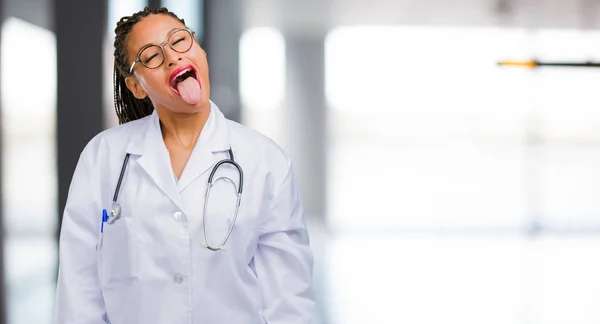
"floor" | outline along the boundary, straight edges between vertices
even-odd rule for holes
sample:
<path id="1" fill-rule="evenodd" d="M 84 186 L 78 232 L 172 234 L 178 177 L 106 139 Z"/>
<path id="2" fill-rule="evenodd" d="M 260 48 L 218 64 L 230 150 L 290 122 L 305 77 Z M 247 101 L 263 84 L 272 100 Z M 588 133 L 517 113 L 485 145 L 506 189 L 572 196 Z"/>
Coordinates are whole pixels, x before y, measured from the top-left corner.
<path id="1" fill-rule="evenodd" d="M 600 308 L 596 306 L 600 297 L 600 259 L 596 257 L 600 247 L 600 236 L 560 236 L 542 235 L 534 238 L 516 235 L 477 236 L 473 235 L 442 236 L 412 235 L 405 233 L 328 233 L 318 226 L 310 226 L 315 254 L 315 281 L 319 302 L 317 324 L 399 323 L 522 324 L 551 324 L 558 323 L 585 324 L 600 323 Z M 50 324 L 54 289 L 55 246 L 51 238 L 9 238 L 7 242 L 7 271 L 9 324 Z"/>

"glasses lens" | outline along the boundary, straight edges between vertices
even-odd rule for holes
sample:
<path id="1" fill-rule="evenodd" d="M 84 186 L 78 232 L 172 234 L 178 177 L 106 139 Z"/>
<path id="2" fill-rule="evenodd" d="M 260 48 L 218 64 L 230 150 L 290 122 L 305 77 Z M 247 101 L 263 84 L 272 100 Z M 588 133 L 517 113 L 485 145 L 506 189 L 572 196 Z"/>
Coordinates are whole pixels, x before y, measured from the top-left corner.
<path id="1" fill-rule="evenodd" d="M 169 42 L 173 49 L 178 52 L 182 53 L 187 51 L 191 48 L 193 41 L 192 36 L 190 32 L 186 30 L 180 30 L 170 35 Z"/>
<path id="2" fill-rule="evenodd" d="M 148 68 L 156 68 L 162 64 L 164 57 L 160 47 L 154 45 L 146 48 L 141 52 L 140 57 L 141 62 Z"/>

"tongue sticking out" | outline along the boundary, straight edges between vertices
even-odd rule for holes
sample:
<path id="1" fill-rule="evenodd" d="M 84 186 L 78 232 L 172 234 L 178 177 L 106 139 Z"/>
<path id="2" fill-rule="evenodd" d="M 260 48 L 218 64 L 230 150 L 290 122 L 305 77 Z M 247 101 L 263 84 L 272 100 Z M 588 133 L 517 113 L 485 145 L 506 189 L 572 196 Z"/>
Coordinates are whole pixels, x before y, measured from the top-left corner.
<path id="1" fill-rule="evenodd" d="M 184 80 L 178 83 L 177 88 L 180 94 L 184 101 L 188 104 L 193 105 L 197 104 L 200 100 L 201 96 L 200 86 L 197 80 L 193 77 L 189 77 Z"/>

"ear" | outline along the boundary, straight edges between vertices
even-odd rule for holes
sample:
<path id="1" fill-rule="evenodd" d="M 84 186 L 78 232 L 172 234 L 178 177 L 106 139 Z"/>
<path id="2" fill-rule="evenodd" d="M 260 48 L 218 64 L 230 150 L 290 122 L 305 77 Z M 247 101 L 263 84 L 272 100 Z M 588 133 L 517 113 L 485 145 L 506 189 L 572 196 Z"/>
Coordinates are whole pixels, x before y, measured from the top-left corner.
<path id="1" fill-rule="evenodd" d="M 133 76 L 129 76 L 125 78 L 125 82 L 128 88 L 137 99 L 143 99 L 147 97 L 147 94 L 137 79 Z"/>

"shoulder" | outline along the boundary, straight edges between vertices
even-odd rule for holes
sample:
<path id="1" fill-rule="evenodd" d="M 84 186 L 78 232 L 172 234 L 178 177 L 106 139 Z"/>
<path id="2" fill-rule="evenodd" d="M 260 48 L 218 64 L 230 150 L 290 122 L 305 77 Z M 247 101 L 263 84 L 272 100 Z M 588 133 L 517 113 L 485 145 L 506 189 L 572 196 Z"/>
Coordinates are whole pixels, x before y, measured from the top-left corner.
<path id="1" fill-rule="evenodd" d="M 228 133 L 229 139 L 235 154 L 241 157 L 242 160 L 251 161 L 253 166 L 267 174 L 275 178 L 276 182 L 280 182 L 291 172 L 292 166 L 292 158 L 287 150 L 270 138 L 263 134 L 251 128 L 230 120 L 227 120 Z"/>
<path id="2" fill-rule="evenodd" d="M 86 145 L 81 154 L 81 157 L 93 164 L 98 161 L 100 156 L 107 156 L 113 151 L 118 151 L 123 152 L 128 144 L 130 139 L 138 132 L 145 129 L 150 116 L 148 116 L 143 118 L 120 125 L 109 128 L 95 135 Z"/>
<path id="3" fill-rule="evenodd" d="M 230 142 L 236 146 L 236 150 L 244 150 L 259 158 L 268 159 L 274 162 L 287 164 L 291 163 L 291 158 L 288 151 L 269 137 L 251 128 L 230 120 L 227 120 Z"/>

